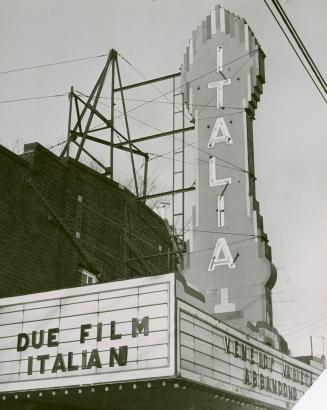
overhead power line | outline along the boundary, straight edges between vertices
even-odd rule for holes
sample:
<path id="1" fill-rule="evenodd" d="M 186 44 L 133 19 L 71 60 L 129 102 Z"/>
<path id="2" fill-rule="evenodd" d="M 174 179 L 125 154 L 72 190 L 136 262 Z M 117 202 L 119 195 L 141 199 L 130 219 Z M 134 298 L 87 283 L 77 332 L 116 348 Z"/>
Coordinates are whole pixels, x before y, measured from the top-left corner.
<path id="1" fill-rule="evenodd" d="M 313 76 L 310 72 L 308 68 L 302 59 L 299 53 L 296 49 L 294 45 L 284 29 L 275 14 L 271 7 L 269 5 L 267 0 L 264 0 L 265 3 L 270 12 L 275 20 L 282 31 L 285 37 L 292 48 L 297 57 L 312 81 L 320 94 L 325 102 L 327 103 L 327 101 L 326 97 L 323 92 L 319 86 L 318 82 L 322 88 L 325 89 L 324 85 L 322 84 L 326 83 L 317 78 L 318 84 Z M 289 31 L 291 31 L 290 25 L 286 25 Z M 304 56 L 305 60 L 306 59 L 307 63 L 309 63 L 306 57 Z"/>
<path id="2" fill-rule="evenodd" d="M 287 15 L 283 8 L 278 0 L 272 0 L 272 2 L 279 13 L 282 19 L 289 30 L 296 43 L 300 49 L 306 60 L 317 78 L 317 79 L 323 88 L 325 93 L 327 92 L 327 85 L 325 80 L 322 75 L 302 41 Z"/>
<path id="3" fill-rule="evenodd" d="M 2 100 L 1 99 L 0 104 L 8 103 L 25 101 L 36 100 L 44 99 L 61 97 L 66 96 L 68 96 L 68 93 L 60 93 L 62 94 L 44 95 L 46 96 L 29 97 L 16 99 L 8 100 Z"/>
<path id="4" fill-rule="evenodd" d="M 0 72 L 0 75 L 2 75 L 17 72 L 31 70 L 35 69 L 42 68 L 59 65 L 64 64 L 71 63 L 88 60 L 93 59 L 95 59 L 108 56 L 106 55 L 108 54 L 102 54 L 100 55 L 92 56 L 67 60 L 59 61 L 54 62 L 40 65 L 31 66 L 20 68 L 12 69 Z"/>

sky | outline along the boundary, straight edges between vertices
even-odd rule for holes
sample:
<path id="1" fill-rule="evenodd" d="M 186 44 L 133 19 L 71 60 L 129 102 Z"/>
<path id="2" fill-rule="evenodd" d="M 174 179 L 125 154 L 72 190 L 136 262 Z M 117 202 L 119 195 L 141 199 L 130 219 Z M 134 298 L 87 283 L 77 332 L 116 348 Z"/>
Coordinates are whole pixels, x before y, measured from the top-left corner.
<path id="1" fill-rule="evenodd" d="M 254 126 L 257 195 L 272 250 L 273 260 L 278 270 L 278 280 L 274 290 L 274 323 L 286 338 L 294 355 L 310 354 L 310 335 L 313 336 L 314 354 L 323 354 L 323 336 L 327 338 L 327 275 L 325 257 L 327 238 L 327 218 L 326 105 L 292 51 L 262 0 L 220 0 L 220 5 L 246 19 L 266 54 L 266 82 L 257 111 Z M 218 2 L 213 0 L 68 0 L 64 1 L 42 0 L 0 0 L 1 7 L 0 24 L 0 143 L 20 153 L 23 143 L 38 142 L 49 147 L 61 142 L 67 135 L 68 95 L 36 100 L 7 102 L 15 99 L 66 94 L 72 85 L 84 93 L 89 93 L 105 62 L 104 57 L 31 70 L 3 73 L 9 70 L 105 54 L 113 47 L 148 79 L 177 72 L 183 60 L 183 54 L 193 31 Z M 327 56 L 325 52 L 327 33 L 327 1 L 281 0 L 283 6 L 324 77 L 327 78 Z M 154 134 L 154 129 L 167 130 L 168 113 L 165 104 L 159 104 L 150 111 L 146 108 L 133 111 L 134 118 L 152 126 L 141 124 L 135 120 L 132 129 L 136 136 Z M 172 163 L 167 158 L 151 162 L 151 173 L 169 189 L 170 181 L 165 176 Z M 122 60 L 122 76 L 126 84 L 143 80 L 131 66 Z M 162 153 L 169 151 L 169 142 L 156 140 L 143 146 L 149 152 Z M 152 98 L 158 94 L 153 88 L 140 95 L 132 95 L 131 99 Z M 194 179 L 194 167 L 188 166 L 188 181 Z M 140 102 L 128 101 L 128 109 L 135 108 Z M 127 176 L 118 172 L 116 177 L 126 181 Z M 103 150 L 97 153 L 105 160 L 107 152 Z M 162 93 L 167 91 L 167 85 L 160 85 Z"/>

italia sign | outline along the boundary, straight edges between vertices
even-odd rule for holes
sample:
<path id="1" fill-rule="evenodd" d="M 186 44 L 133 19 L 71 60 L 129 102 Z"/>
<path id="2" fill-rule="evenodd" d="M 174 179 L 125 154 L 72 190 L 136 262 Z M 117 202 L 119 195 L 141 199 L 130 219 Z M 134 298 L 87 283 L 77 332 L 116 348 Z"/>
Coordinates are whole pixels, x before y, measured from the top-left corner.
<path id="1" fill-rule="evenodd" d="M 265 79 L 264 68 L 264 53 L 246 22 L 217 5 L 213 11 L 194 32 L 185 53 L 182 69 L 182 81 L 186 104 L 195 121 L 196 127 L 197 168 L 196 185 L 196 201 L 194 209 L 192 248 L 190 254 L 190 265 L 185 272 L 186 279 L 206 295 L 207 305 L 210 311 L 219 318 L 245 330 L 248 322 L 264 322 L 271 326 L 273 322 L 272 312 L 271 291 L 276 279 L 276 270 L 271 261 L 271 252 L 263 226 L 255 191 L 255 178 L 253 144 L 253 123 L 255 111 Z"/>

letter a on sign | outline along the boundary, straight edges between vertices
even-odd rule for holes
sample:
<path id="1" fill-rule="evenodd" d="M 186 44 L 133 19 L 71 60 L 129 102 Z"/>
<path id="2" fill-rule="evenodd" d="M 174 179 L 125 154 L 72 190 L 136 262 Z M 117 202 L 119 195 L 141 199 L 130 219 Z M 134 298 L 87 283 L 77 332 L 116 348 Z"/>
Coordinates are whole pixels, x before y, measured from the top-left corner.
<path id="1" fill-rule="evenodd" d="M 208 148 L 213 148 L 216 143 L 225 142 L 227 143 L 225 144 L 233 144 L 233 141 L 224 119 L 223 117 L 218 117 L 216 120 L 215 124 L 210 137 L 208 144 Z"/>
<path id="2" fill-rule="evenodd" d="M 218 238 L 216 244 L 211 260 L 209 264 L 208 271 L 212 271 L 218 266 L 220 266 L 227 265 L 230 269 L 235 268 L 235 265 L 229 248 L 227 242 L 225 238 Z"/>

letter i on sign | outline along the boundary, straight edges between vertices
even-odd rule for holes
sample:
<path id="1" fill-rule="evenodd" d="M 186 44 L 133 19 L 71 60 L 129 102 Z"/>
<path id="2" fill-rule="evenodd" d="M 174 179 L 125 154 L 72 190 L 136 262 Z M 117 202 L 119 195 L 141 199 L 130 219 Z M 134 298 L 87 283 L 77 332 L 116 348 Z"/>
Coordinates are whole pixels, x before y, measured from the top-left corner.
<path id="1" fill-rule="evenodd" d="M 217 47 L 217 71 L 224 79 L 209 83 L 207 88 L 216 88 L 217 92 L 217 108 L 219 108 L 223 107 L 223 87 L 231 84 L 231 79 L 226 79 L 222 72 L 223 66 L 223 49 L 221 46 Z"/>
<path id="2" fill-rule="evenodd" d="M 216 267 L 226 265 L 231 269 L 236 268 L 229 248 L 225 238 L 218 238 L 208 267 L 208 271 L 213 271 Z M 215 144 L 223 142 L 227 144 L 232 144 L 233 142 L 230 132 L 223 117 L 218 117 L 216 121 L 208 142 L 208 148 L 214 148 Z M 220 45 L 217 49 L 217 72 L 225 79 L 214 82 L 208 84 L 208 88 L 216 88 L 217 92 L 217 108 L 223 107 L 223 86 L 231 84 L 231 79 L 227 79 L 222 72 L 223 70 L 223 47 Z M 209 187 L 216 187 L 231 184 L 231 178 L 216 179 L 216 160 L 215 156 L 209 156 Z M 223 194 L 217 197 L 217 226 L 221 227 L 225 226 L 225 218 L 224 214 L 225 208 L 225 204 Z"/>

